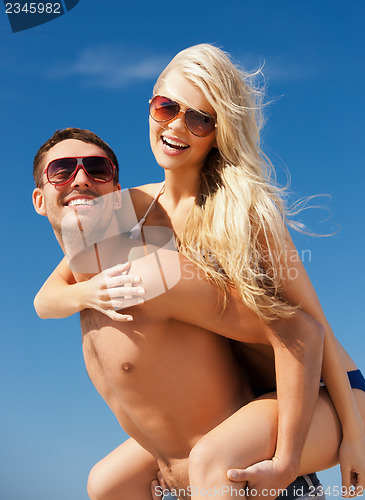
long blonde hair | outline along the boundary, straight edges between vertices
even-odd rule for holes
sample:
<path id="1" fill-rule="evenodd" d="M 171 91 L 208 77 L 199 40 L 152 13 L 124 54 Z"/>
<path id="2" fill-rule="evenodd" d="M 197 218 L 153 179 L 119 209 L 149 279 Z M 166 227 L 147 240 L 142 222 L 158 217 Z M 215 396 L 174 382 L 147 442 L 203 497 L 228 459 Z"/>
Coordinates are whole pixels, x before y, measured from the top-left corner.
<path id="1" fill-rule="evenodd" d="M 218 147 L 210 152 L 200 173 L 200 188 L 195 202 L 179 240 L 179 250 L 189 259 L 194 262 L 225 292 L 228 286 L 234 286 L 239 292 L 244 302 L 264 320 L 269 320 L 290 315 L 296 309 L 282 299 L 280 287 L 281 273 L 275 272 L 273 256 L 275 252 L 284 254 L 286 235 L 286 209 L 284 199 L 285 189 L 276 185 L 274 168 L 260 149 L 260 130 L 262 126 L 262 104 L 263 92 L 252 84 L 257 73 L 245 73 L 232 63 L 229 55 L 211 44 L 201 44 L 186 49 L 178 53 L 158 78 L 154 90 L 155 95 L 162 84 L 167 85 L 166 77 L 171 70 L 178 70 L 201 91 L 216 112 L 217 118 L 216 138 Z"/>

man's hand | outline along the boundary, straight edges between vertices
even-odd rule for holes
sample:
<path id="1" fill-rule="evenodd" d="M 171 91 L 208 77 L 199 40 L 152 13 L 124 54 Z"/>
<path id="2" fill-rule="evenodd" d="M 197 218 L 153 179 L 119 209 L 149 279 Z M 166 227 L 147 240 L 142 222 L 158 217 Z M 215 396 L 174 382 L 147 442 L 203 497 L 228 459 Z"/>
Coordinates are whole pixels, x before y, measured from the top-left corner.
<path id="1" fill-rule="evenodd" d="M 283 489 L 284 489 L 296 478 L 296 474 L 289 470 L 290 468 L 285 466 L 278 458 L 274 457 L 273 459 L 260 462 L 244 469 L 229 469 L 226 476 L 232 481 L 237 482 L 246 482 L 248 490 L 248 496 L 257 497 L 263 496 L 261 497 L 268 499 L 272 498 L 274 499 L 281 494 Z M 252 490 L 251 495 L 249 490 Z"/>
<path id="2" fill-rule="evenodd" d="M 152 500 L 161 500 L 163 497 L 163 492 L 165 492 L 169 490 L 169 489 L 160 471 L 158 471 L 157 475 L 157 479 L 153 480 L 151 484 L 151 486 Z"/>

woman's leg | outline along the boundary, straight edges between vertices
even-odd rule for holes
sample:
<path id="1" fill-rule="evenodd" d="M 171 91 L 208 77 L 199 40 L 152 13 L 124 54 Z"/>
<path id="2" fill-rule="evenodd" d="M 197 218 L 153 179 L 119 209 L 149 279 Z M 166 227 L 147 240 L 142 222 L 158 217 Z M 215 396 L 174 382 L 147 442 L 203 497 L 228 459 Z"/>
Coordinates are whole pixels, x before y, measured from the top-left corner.
<path id="1" fill-rule="evenodd" d="M 228 480 L 226 473 L 229 468 L 245 468 L 256 463 L 272 458 L 275 452 L 277 432 L 277 407 L 276 394 L 272 393 L 255 400 L 239 410 L 233 415 L 202 438 L 191 451 L 189 462 L 189 474 L 193 500 L 206 496 L 208 491 L 218 489 L 219 498 L 225 499 L 236 498 L 242 498 L 242 492 L 235 495 L 235 490 L 240 491 L 245 485 L 241 483 L 234 483 Z M 307 474 L 331 467 L 338 463 L 338 450 L 341 438 L 341 431 L 337 416 L 326 390 L 321 389 L 308 436 L 303 451 L 299 474 Z M 365 420 L 365 392 L 354 390 L 361 414 Z"/>
<path id="2" fill-rule="evenodd" d="M 157 476 L 158 467 L 156 461 L 152 455 L 143 448 L 134 440 L 130 438 L 97 463 L 92 469 L 89 475 L 87 488 L 89 496 L 91 500 L 152 500 L 151 483 Z"/>

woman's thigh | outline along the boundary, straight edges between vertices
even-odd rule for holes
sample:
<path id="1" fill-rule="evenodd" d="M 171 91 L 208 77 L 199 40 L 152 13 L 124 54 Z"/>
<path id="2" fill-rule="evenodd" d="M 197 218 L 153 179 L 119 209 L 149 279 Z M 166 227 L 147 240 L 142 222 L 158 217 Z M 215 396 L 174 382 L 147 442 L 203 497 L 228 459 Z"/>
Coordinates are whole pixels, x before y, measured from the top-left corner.
<path id="1" fill-rule="evenodd" d="M 88 481 L 88 494 L 92 500 L 151 500 L 151 481 L 157 478 L 157 474 L 158 468 L 157 463 L 153 456 L 138 444 L 134 439 L 130 438 L 97 463 L 91 470 Z"/>
<path id="2" fill-rule="evenodd" d="M 331 400 L 326 389 L 321 389 L 308 436 L 304 446 L 300 467 L 300 474 L 305 474 L 326 469 L 338 463 L 338 454 L 339 448 L 342 438 L 341 426 Z M 354 398 L 363 421 L 365 424 L 365 392 L 357 389 L 353 389 Z"/>
<path id="3" fill-rule="evenodd" d="M 245 468 L 256 463 L 273 457 L 276 445 L 278 412 L 276 394 L 272 393 L 255 400 L 243 407 L 201 439 L 196 446 L 198 456 L 200 448 L 201 455 L 198 460 L 210 462 L 207 466 L 224 468 L 225 472 L 229 468 Z M 310 429 L 304 447 L 299 471 L 300 475 L 310 473 L 331 467 L 338 462 L 338 451 L 341 438 L 341 430 L 337 415 L 326 390 L 321 388 L 316 405 Z"/>

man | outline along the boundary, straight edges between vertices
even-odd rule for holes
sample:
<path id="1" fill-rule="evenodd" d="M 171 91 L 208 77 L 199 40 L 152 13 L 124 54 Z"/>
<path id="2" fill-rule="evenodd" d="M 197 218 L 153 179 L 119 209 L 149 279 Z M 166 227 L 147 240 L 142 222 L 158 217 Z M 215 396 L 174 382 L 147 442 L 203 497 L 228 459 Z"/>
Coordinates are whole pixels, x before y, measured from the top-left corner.
<path id="1" fill-rule="evenodd" d="M 173 286 L 146 298 L 144 303 L 123 311 L 129 315 L 133 314 L 133 322 L 116 321 L 95 310 L 73 305 L 71 292 L 65 289 L 63 304 L 69 296 L 68 315 L 81 309 L 81 323 L 85 364 L 91 380 L 131 438 L 94 468 L 89 480 L 89 493 L 92 499 L 109 498 L 140 500 L 152 498 L 147 486 L 160 470 L 169 487 L 178 490 L 182 499 L 189 498 L 189 456 L 194 449 L 194 461 L 190 463 L 190 474 L 194 475 L 201 462 L 194 446 L 201 438 L 252 399 L 252 394 L 233 356 L 227 338 L 246 343 L 249 349 L 271 366 L 275 360 L 279 407 L 279 425 L 277 441 L 272 429 L 263 428 L 262 437 L 272 451 L 266 456 L 253 457 L 248 465 L 275 455 L 279 463 L 290 456 L 292 471 L 288 465 L 282 488 L 294 479 L 316 399 L 321 363 L 323 335 L 319 324 L 299 312 L 292 319 L 278 322 L 271 328 L 259 319 L 244 305 L 234 291 L 229 291 L 227 305 L 223 312 L 221 296 L 215 287 L 201 276 L 194 267 L 179 255 L 181 278 L 174 281 Z M 139 258 L 133 262 L 131 273 L 140 276 L 147 294 L 164 274 L 165 282 L 169 274 L 165 269 L 176 270 L 176 252 L 170 249 L 164 253 L 164 263 L 156 267 L 149 265 L 151 252 L 142 257 L 138 251 L 147 247 L 149 242 L 135 243 L 128 236 L 118 233 L 118 222 L 113 218 L 121 203 L 117 161 L 113 152 L 102 140 L 90 132 L 77 129 L 68 129 L 58 132 L 39 149 L 34 162 L 34 175 L 37 187 L 33 193 L 33 202 L 37 212 L 48 217 L 59 243 L 74 263 L 73 273 L 68 270 L 68 281 L 77 289 L 94 274 L 106 267 L 101 261 L 100 246 L 107 242 L 102 253 L 108 265 L 124 261 L 136 247 Z M 147 187 L 134 197 L 138 221 L 151 197 Z M 130 277 L 121 276 L 117 284 L 129 285 L 126 294 L 135 296 Z M 263 376 L 261 385 L 274 386 L 273 371 L 269 369 Z M 94 158 L 108 157 L 100 172 L 92 163 Z M 225 491 L 221 498 L 238 498 L 240 484 L 235 493 Z M 232 484 L 222 470 L 221 488 Z M 120 494 L 118 479 L 123 472 L 123 498 Z M 95 229 L 89 220 L 103 221 Z M 266 480 L 260 479 L 257 483 L 261 489 Z M 154 241 L 154 250 L 160 245 Z M 58 160 L 69 159 L 66 163 Z"/>

